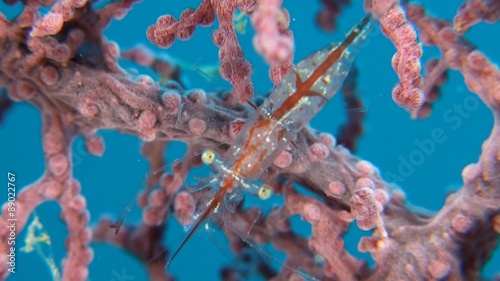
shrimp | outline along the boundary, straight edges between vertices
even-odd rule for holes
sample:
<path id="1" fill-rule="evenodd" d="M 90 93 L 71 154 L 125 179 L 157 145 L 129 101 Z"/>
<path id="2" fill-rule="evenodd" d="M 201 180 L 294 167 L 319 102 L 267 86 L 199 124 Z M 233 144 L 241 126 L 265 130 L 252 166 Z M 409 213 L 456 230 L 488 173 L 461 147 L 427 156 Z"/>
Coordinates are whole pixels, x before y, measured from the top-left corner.
<path id="1" fill-rule="evenodd" d="M 219 188 L 209 201 L 205 210 L 199 215 L 195 224 L 164 266 L 167 267 L 198 228 L 212 213 L 216 211 L 229 194 L 242 193 L 243 191 L 257 195 L 262 199 L 268 198 L 271 192 L 269 186 L 259 186 L 253 182 L 270 166 L 273 161 L 295 137 L 298 132 L 317 114 L 330 98 L 334 96 L 341 86 L 349 71 L 357 51 L 368 35 L 374 24 L 369 15 L 367 16 L 349 32 L 345 40 L 339 44 L 332 44 L 316 52 L 297 64 L 289 74 L 285 76 L 262 105 L 257 108 L 242 128 L 235 142 L 224 155 L 223 159 L 213 151 L 208 149 L 202 152 L 202 161 L 213 168 L 217 173 L 215 181 L 220 181 Z"/>

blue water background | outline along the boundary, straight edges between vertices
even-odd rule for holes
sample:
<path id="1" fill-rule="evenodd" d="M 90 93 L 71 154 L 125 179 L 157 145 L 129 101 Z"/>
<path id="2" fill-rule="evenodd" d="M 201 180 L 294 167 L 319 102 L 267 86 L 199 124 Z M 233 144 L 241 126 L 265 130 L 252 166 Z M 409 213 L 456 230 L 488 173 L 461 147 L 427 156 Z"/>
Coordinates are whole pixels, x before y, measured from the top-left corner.
<path id="1" fill-rule="evenodd" d="M 461 171 L 465 165 L 477 161 L 482 142 L 487 138 L 492 126 L 492 115 L 476 96 L 468 91 L 459 72 L 451 71 L 448 82 L 442 87 L 443 97 L 435 104 L 432 116 L 425 120 L 412 121 L 408 113 L 393 103 L 390 92 L 398 80 L 389 62 L 396 49 L 377 29 L 359 55 L 356 63 L 360 71 L 357 87 L 362 94 L 366 109 L 365 132 L 359 143 L 358 156 L 375 164 L 383 175 L 397 174 L 400 164 L 419 148 L 416 142 L 431 138 L 432 130 L 441 129 L 446 133 L 446 141 L 436 145 L 435 151 L 424 158 L 423 163 L 414 166 L 414 170 L 399 181 L 411 203 L 435 211 L 443 205 L 445 196 L 461 185 Z M 93 223 L 106 214 L 114 218 L 121 212 L 134 194 L 147 170 L 148 163 L 139 153 L 141 143 L 136 137 L 110 131 L 102 131 L 106 146 L 104 157 L 91 156 L 86 153 L 81 138 L 74 142 L 74 176 L 81 182 Z M 108 39 L 117 42 L 123 50 L 140 43 L 193 65 L 213 64 L 217 62 L 217 49 L 210 39 L 216 25 L 206 28 L 198 27 L 193 38 L 187 41 L 178 41 L 168 50 L 157 49 L 146 40 L 145 31 L 161 14 L 172 14 L 177 18 L 185 7 L 196 7 L 200 1 L 172 0 L 168 1 L 148 0 L 134 6 L 125 19 L 113 22 L 105 33 Z M 19 189 L 35 181 L 43 174 L 44 166 L 40 135 L 41 121 L 39 111 L 29 103 L 15 104 L 0 127 L 0 172 L 6 185 L 6 172 L 16 172 Z M 333 34 L 326 34 L 313 25 L 315 13 L 320 9 L 319 1 L 288 0 L 284 2 L 291 15 L 296 47 L 295 62 L 332 41 L 342 39 L 344 35 L 363 15 L 360 0 L 356 1 L 343 12 L 338 22 L 338 30 Z M 204 230 L 199 230 L 180 254 L 170 268 L 172 274 L 182 280 L 217 280 L 220 266 L 230 262 L 216 244 L 227 248 L 222 237 L 215 232 L 215 244 Z M 90 266 L 90 280 L 117 280 L 123 272 L 133 280 L 147 280 L 143 266 L 129 255 L 111 245 L 93 243 L 94 259 Z M 65 254 L 64 243 L 67 232 L 59 217 L 60 208 L 53 202 L 47 202 L 37 208 L 38 216 L 52 240 L 52 254 L 58 266 Z M 17 273 L 9 276 L 8 280 L 52 280 L 48 268 L 41 257 L 35 253 L 25 254 L 19 250 L 25 235 L 24 230 L 17 237 Z M 273 87 L 267 75 L 268 67 L 252 48 L 253 31 L 249 24 L 244 35 L 239 35 L 240 44 L 254 68 L 252 77 L 257 94 L 265 94 Z M 480 24 L 472 29 L 466 36 L 495 62 L 500 62 L 500 37 L 491 35 L 499 33 L 500 25 Z M 341 97 L 337 96 L 311 123 L 312 127 L 335 134 L 345 118 Z M 183 71 L 190 87 L 211 90 L 231 87 L 219 77 L 208 81 L 198 72 L 191 68 Z M 430 12 L 450 21 L 462 0 L 423 1 Z M 365 259 L 369 256 L 357 252 L 357 241 L 363 233 L 353 224 L 346 238 L 346 246 L 352 254 Z M 170 220 L 167 245 L 171 248 L 176 247 L 185 234 L 177 222 Z M 500 254 L 498 250 L 484 270 L 484 274 L 490 277 L 500 269 Z M 179 144 L 165 152 L 170 160 L 180 157 L 184 145 Z M 19 12 L 20 6 L 9 7 L 2 3 L 0 10 L 9 17 Z M 141 218 L 140 210 L 135 207 L 127 218 L 128 223 L 138 222 Z M 297 219 L 293 224 L 306 236 L 310 231 L 309 226 Z M 438 49 L 424 47 L 424 58 L 439 56 Z M 453 111 L 455 105 L 466 105 L 468 115 L 464 117 Z M 0 202 L 6 202 L 6 189 L 0 195 Z M 145 74 L 154 75 L 151 71 L 141 69 Z"/>

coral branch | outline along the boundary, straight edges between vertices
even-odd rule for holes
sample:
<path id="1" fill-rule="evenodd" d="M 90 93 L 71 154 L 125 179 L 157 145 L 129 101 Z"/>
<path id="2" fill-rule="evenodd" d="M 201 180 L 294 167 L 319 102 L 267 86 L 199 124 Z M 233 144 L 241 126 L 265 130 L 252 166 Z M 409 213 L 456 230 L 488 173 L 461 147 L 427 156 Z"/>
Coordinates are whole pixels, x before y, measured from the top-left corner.
<path id="1" fill-rule="evenodd" d="M 293 53 L 294 45 L 292 32 L 288 29 L 290 22 L 290 17 L 287 11 L 281 8 L 281 1 L 271 0 L 259 0 L 257 8 L 253 12 L 251 16 L 252 21 L 257 33 L 253 40 L 254 48 L 265 58 L 267 63 L 271 66 L 270 71 L 270 77 L 275 85 L 285 76 L 292 67 L 293 59 Z"/>
<path id="2" fill-rule="evenodd" d="M 343 7 L 351 4 L 351 0 L 321 0 L 323 7 L 321 11 L 316 14 L 316 24 L 324 30 L 324 31 L 331 32 L 335 31 L 337 27 L 337 23 L 336 22 L 337 18 L 341 13 Z"/>
<path id="3" fill-rule="evenodd" d="M 422 55 L 421 45 L 417 43 L 417 37 L 415 29 L 408 22 L 405 15 L 404 8 L 399 5 L 397 0 L 386 1 L 372 0 L 367 0 L 365 3 L 365 9 L 379 19 L 383 33 L 391 40 L 397 49 L 397 53 L 392 57 L 392 65 L 398 75 L 400 82 L 392 91 L 393 100 L 399 105 L 405 108 L 412 109 L 420 107 L 423 101 L 423 94 L 421 90 L 422 83 L 420 59 Z"/>
<path id="4" fill-rule="evenodd" d="M 410 111 L 411 117 L 428 117 L 446 81 L 449 68 L 460 72 L 468 89 L 480 98 L 491 111 L 495 121 L 476 163 L 468 164 L 462 171 L 463 187 L 449 194 L 440 210 L 432 214 L 410 207 L 401 188 L 385 181 L 375 165 L 352 154 L 363 129 L 363 104 L 357 90 L 357 71 L 353 70 L 342 87 L 349 117 L 337 137 L 306 127 L 292 137 L 283 132 L 295 124 L 288 124 L 287 114 L 304 114 L 296 108 L 287 110 L 274 126 L 282 130 L 279 137 L 290 138 L 290 145 L 270 161 L 259 178 L 244 179 L 239 171 L 230 171 L 244 188 L 265 184 L 261 189 L 283 200 L 265 211 L 231 193 L 221 201 L 212 197 L 220 187 L 220 177 L 216 175 L 191 186 L 199 167 L 206 162 L 202 152 L 209 148 L 220 155 L 219 170 L 232 169 L 224 163 L 235 155 L 224 155 L 237 138 L 261 137 L 243 129 L 251 116 L 260 122 L 275 121 L 257 106 L 263 102 L 254 96 L 252 69 L 235 34 L 233 16 L 237 9 L 249 15 L 255 29 L 254 48 L 270 66 L 270 80 L 283 89 L 295 86 L 309 92 L 295 104 L 310 103 L 318 95 L 298 81 L 283 86 L 280 81 L 291 67 L 295 44 L 290 27 L 290 16 L 280 0 L 203 0 L 196 10 L 185 9 L 178 20 L 169 15 L 162 16 L 147 31 L 147 38 L 159 47 L 169 47 L 178 39 L 187 40 L 193 36 L 197 25 L 206 26 L 218 19 L 219 25 L 211 37 L 219 48 L 220 74 L 234 86 L 231 90 L 215 92 L 185 88 L 180 67 L 168 58 L 140 46 L 121 52 L 119 45 L 106 39 L 103 32 L 112 19 L 125 17 L 136 0 L 105 3 L 81 0 L 26 0 L 18 16 L 8 18 L 0 12 L 0 123 L 13 102 L 25 102 L 37 107 L 42 117 L 41 136 L 45 170 L 39 180 L 21 189 L 15 201 L 16 231 L 5 227 L 10 221 L 12 204 L 4 203 L 0 219 L 0 240 L 6 241 L 23 230 L 35 209 L 46 201 L 55 201 L 61 209 L 61 217 L 67 228 L 66 255 L 62 262 L 62 279 L 76 281 L 92 279 L 89 265 L 93 258 L 92 241 L 113 244 L 129 253 L 144 265 L 151 280 L 173 280 L 172 273 L 163 267 L 169 252 L 164 241 L 168 219 L 173 216 L 185 228 L 194 222 L 211 202 L 221 202 L 210 217 L 226 236 L 236 261 L 222 270 L 222 277 L 230 280 L 258 275 L 270 280 L 299 280 L 310 277 L 320 280 L 484 280 L 479 274 L 497 245 L 500 228 L 500 70 L 489 58 L 463 37 L 463 33 L 480 21 L 493 22 L 499 19 L 498 1 L 471 0 L 461 7 L 453 23 L 428 15 L 422 6 L 395 0 L 365 0 L 364 9 L 380 22 L 382 31 L 397 48 L 391 63 L 400 80 L 391 93 L 395 102 Z M 73 174 L 72 142 L 81 135 L 88 153 L 99 156 L 105 152 L 104 140 L 95 133 L 104 128 L 136 136 L 145 142 L 141 151 L 150 164 L 150 177 L 145 180 L 145 188 L 137 193 L 142 215 L 139 224 L 124 223 L 122 215 L 114 225 L 109 218 L 102 218 L 92 229 L 86 198 Z M 365 231 L 358 245 L 358 251 L 370 253 L 376 263 L 372 267 L 348 251 L 344 243 L 349 226 Z M 333 20 L 350 1 L 321 1 L 327 8 L 320 16 L 323 28 L 336 28 Z M 160 81 L 122 69 L 119 64 L 120 56 L 132 63 L 150 68 L 160 76 Z M 421 43 L 439 48 L 442 58 L 427 61 L 423 79 L 421 73 Z M 11 271 L 8 254 L 13 250 L 3 241 L 0 245 L 0 279 L 5 280 Z M 173 140 L 187 143 L 187 149 L 181 160 L 163 156 Z M 285 254 L 280 268 L 273 269 L 264 251 L 265 245 Z M 324 52 L 317 52 L 308 66 L 299 65 L 297 77 L 320 66 Z M 298 215 L 311 230 L 310 235 L 304 235 L 292 225 Z M 325 85 L 337 83 L 332 76 L 323 76 L 320 81 Z M 261 168 L 262 158 L 255 157 L 255 168 Z M 270 108 L 277 101 L 266 98 Z M 342 46 L 346 52 L 355 48 Z M 360 74 L 367 69 L 359 67 Z"/>
<path id="5" fill-rule="evenodd" d="M 454 28 L 458 33 L 462 34 L 466 32 L 470 27 L 481 21 L 484 21 L 489 23 L 493 23 L 500 20 L 500 2 L 493 0 L 469 0 L 461 6 L 460 10 L 454 18 Z"/>
<path id="6" fill-rule="evenodd" d="M 167 48 L 173 44 L 175 37 L 185 40 L 189 39 L 193 35 L 196 25 L 208 26 L 212 24 L 217 14 L 219 21 L 219 27 L 213 34 L 213 41 L 219 48 L 219 54 L 220 64 L 219 71 L 222 77 L 227 80 L 233 85 L 236 96 L 241 103 L 252 99 L 253 95 L 253 85 L 250 79 L 251 73 L 251 67 L 248 61 L 243 57 L 243 53 L 238 43 L 234 29 L 233 22 L 233 15 L 237 8 L 247 13 L 253 12 L 255 4 L 255 0 L 234 1 L 216 1 L 204 0 L 196 10 L 185 10 L 182 14 L 178 22 L 170 15 L 163 16 L 158 19 L 156 24 L 149 27 L 147 31 L 147 37 L 153 43 L 161 47 Z"/>
<path id="7" fill-rule="evenodd" d="M 353 153 L 356 149 L 357 141 L 363 133 L 363 120 L 365 116 L 365 110 L 363 107 L 363 102 L 360 95 L 357 91 L 356 86 L 357 77 L 359 72 L 357 67 L 353 67 L 345 80 L 341 90 L 346 108 L 347 120 L 340 128 L 337 137 L 338 144 L 348 149 Z"/>

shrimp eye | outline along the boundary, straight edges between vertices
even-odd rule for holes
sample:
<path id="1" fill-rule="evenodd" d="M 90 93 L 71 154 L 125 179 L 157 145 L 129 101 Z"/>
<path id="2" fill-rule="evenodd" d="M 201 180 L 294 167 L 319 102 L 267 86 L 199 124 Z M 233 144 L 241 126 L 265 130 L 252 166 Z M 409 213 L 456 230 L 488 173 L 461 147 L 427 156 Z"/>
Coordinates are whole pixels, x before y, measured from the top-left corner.
<path id="1" fill-rule="evenodd" d="M 258 196 L 261 200 L 265 200 L 269 198 L 271 195 L 271 188 L 267 185 L 265 185 L 261 187 L 258 192 Z"/>
<path id="2" fill-rule="evenodd" d="M 201 156 L 202 162 L 207 165 L 209 165 L 214 162 L 215 156 L 215 152 L 209 149 L 205 149 L 207 150 L 204 150 Z"/>

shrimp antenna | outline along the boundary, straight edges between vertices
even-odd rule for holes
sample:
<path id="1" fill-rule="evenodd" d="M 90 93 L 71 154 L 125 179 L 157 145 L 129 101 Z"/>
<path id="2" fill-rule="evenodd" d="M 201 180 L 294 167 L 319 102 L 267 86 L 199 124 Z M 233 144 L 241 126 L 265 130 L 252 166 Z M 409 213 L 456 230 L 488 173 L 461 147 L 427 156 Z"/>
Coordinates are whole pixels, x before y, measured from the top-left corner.
<path id="1" fill-rule="evenodd" d="M 209 203 L 208 207 L 205 209 L 196 223 L 183 240 L 166 263 L 164 268 L 167 268 L 180 251 L 191 237 L 196 231 L 199 227 L 208 217 L 212 212 L 214 212 L 219 205 L 222 201 L 227 191 L 225 188 L 220 188 Z"/>
<path id="2" fill-rule="evenodd" d="M 109 226 L 111 228 L 115 229 L 115 235 L 117 235 L 122 226 L 127 215 L 128 215 L 137 199 L 139 198 L 140 191 L 142 190 L 142 187 L 146 185 L 145 189 L 146 191 L 148 190 L 147 183 L 148 179 L 153 176 L 159 173 L 163 173 L 169 165 L 163 165 L 161 167 L 145 174 L 144 177 L 139 186 L 136 190 L 134 195 L 129 202 L 126 207 L 120 214 L 116 221 Z M 175 164 L 175 160 L 171 165 Z"/>
<path id="3" fill-rule="evenodd" d="M 128 205 L 126 207 L 120 214 L 117 220 L 108 227 L 115 229 L 115 235 L 117 235 L 126 217 L 132 208 L 132 207 L 134 203 L 138 197 L 140 190 L 140 188 L 138 188 L 135 193 L 133 197 L 130 201 Z"/>
<path id="4" fill-rule="evenodd" d="M 115 235 L 117 235 L 120 229 L 123 224 L 126 217 L 131 210 L 133 205 L 137 200 L 138 198 L 143 185 L 144 185 L 150 175 L 146 174 L 140 185 L 136 190 L 134 195 L 129 202 L 126 207 L 120 214 L 117 220 L 108 227 L 115 229 Z M 160 172 L 158 171 L 154 171 L 151 175 L 155 173 Z M 159 169 L 164 169 L 165 167 L 163 166 Z"/>
<path id="5" fill-rule="evenodd" d="M 276 263 L 296 273 L 302 277 L 306 280 L 317 281 L 320 280 L 308 274 L 305 270 L 291 266 L 286 263 L 281 261 L 262 248 L 259 244 L 250 238 L 249 235 L 251 230 L 248 230 L 246 235 L 239 229 L 235 226 L 230 223 L 225 224 L 244 242 L 251 247 L 260 255 L 267 258 L 271 261 Z"/>

